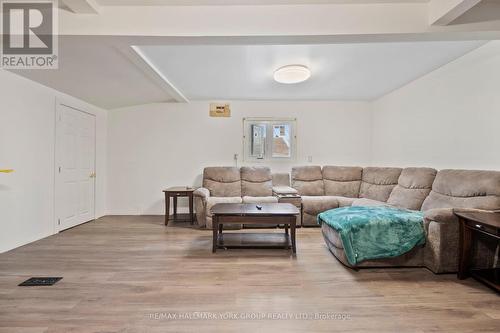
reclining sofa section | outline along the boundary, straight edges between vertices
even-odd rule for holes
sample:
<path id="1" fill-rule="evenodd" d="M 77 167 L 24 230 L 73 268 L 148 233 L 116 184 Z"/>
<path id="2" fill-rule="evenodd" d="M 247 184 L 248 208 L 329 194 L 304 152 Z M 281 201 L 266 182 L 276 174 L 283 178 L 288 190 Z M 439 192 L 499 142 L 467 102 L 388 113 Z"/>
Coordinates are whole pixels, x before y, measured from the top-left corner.
<path id="1" fill-rule="evenodd" d="M 360 206 L 377 205 L 387 205 L 414 210 L 422 210 L 424 214 L 424 226 L 426 234 L 426 244 L 422 247 L 418 247 L 399 257 L 387 259 L 366 260 L 355 267 L 412 266 L 424 266 L 436 273 L 456 272 L 458 267 L 458 250 L 459 228 L 458 220 L 454 214 L 454 209 L 477 209 L 493 211 L 500 209 L 500 171 L 459 170 L 442 170 L 438 172 L 430 168 L 367 168 L 326 166 L 322 168 L 309 166 L 295 168 L 292 172 L 292 184 L 303 196 L 304 225 L 315 225 L 317 214 L 325 210 L 348 205 Z M 322 231 L 328 248 L 343 264 L 350 266 L 345 255 L 343 245 L 337 232 L 326 224 L 322 224 Z M 321 171 L 324 186 L 321 186 L 319 175 Z M 351 191 L 359 185 L 359 192 Z M 484 258 L 479 258 L 480 262 L 485 262 Z"/>
<path id="2" fill-rule="evenodd" d="M 198 188 L 195 192 L 195 207 L 198 224 L 212 229 L 212 222 L 211 209 L 215 204 L 222 203 L 274 203 L 278 202 L 278 198 L 273 195 L 273 175 L 268 167 L 208 167 L 204 169 L 203 178 L 203 188 Z M 280 185 L 286 185 L 289 180 L 289 175 L 277 174 L 274 183 Z"/>

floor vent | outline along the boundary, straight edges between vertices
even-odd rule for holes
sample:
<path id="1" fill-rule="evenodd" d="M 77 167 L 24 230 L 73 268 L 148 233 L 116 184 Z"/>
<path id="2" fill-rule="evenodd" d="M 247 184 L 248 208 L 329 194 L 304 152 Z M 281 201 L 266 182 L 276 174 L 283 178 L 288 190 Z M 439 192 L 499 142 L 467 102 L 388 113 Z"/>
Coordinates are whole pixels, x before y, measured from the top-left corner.
<path id="1" fill-rule="evenodd" d="M 62 279 L 62 277 L 33 277 L 19 284 L 19 286 L 51 286 L 58 282 L 58 281 Z"/>

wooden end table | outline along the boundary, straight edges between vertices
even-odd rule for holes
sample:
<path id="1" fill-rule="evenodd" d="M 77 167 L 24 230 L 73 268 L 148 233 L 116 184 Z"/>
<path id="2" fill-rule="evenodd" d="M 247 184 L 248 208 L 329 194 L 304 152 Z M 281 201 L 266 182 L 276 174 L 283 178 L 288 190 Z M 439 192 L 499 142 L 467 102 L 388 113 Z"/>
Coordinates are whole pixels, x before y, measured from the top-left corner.
<path id="1" fill-rule="evenodd" d="M 300 213 L 299 209 L 290 203 L 276 203 L 258 204 L 261 208 L 259 210 L 256 204 L 241 204 L 221 203 L 212 207 L 213 237 L 213 243 L 212 252 L 215 253 L 217 248 L 256 248 L 257 246 L 253 245 L 236 245 L 232 246 L 224 243 L 223 234 L 223 224 L 267 224 L 271 225 L 282 224 L 285 226 L 285 233 L 286 243 L 284 244 L 285 248 L 291 248 L 293 253 L 296 254 L 296 223 L 297 217 Z M 258 246 L 261 247 L 268 248 L 271 246 Z M 288 234 L 289 227 L 291 235 Z M 235 233 L 230 234 L 235 236 Z"/>
<path id="2" fill-rule="evenodd" d="M 471 276 L 500 293 L 500 268 L 480 269 L 471 269 L 471 263 L 473 239 L 473 235 L 479 233 L 500 241 L 500 213 L 476 212 L 456 212 L 455 214 L 459 217 L 460 225 L 459 254 L 459 264 L 458 279 L 464 279 Z"/>
<path id="3" fill-rule="evenodd" d="M 165 224 L 167 227 L 170 213 L 170 198 L 174 199 L 173 200 L 174 220 L 177 216 L 177 197 L 188 197 L 189 201 L 189 209 L 190 223 L 194 225 L 194 221 L 193 196 L 194 188 L 177 186 L 178 187 L 171 187 L 163 191 L 165 195 L 165 207 L 166 205 L 165 214 Z"/>

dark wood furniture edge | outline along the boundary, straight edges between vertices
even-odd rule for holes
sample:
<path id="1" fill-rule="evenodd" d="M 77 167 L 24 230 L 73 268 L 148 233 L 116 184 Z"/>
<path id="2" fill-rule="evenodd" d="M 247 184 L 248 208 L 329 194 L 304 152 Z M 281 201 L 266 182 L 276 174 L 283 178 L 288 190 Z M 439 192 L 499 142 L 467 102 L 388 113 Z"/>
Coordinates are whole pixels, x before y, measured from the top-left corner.
<path id="1" fill-rule="evenodd" d="M 190 218 L 189 220 L 191 224 L 194 224 L 194 193 L 195 189 L 186 187 L 170 187 L 170 188 L 163 190 L 165 197 L 165 226 L 169 226 L 168 225 L 170 214 L 170 198 L 173 198 L 174 220 L 177 215 L 177 197 L 187 197 L 189 202 L 189 214 Z"/>
<path id="2" fill-rule="evenodd" d="M 262 204 L 263 208 L 277 206 L 291 208 L 287 213 L 285 210 L 276 212 L 246 211 L 230 211 L 230 207 L 234 207 L 242 208 L 255 206 L 255 204 L 217 204 L 226 206 L 228 211 L 217 212 L 216 205 L 212 208 L 212 230 L 213 234 L 212 247 L 212 252 L 215 253 L 218 248 L 235 248 L 229 247 L 223 244 L 223 226 L 225 223 L 230 224 L 285 224 L 285 234 L 288 235 L 288 225 L 290 228 L 290 236 L 289 234 L 290 243 L 287 244 L 287 248 L 291 248 L 293 253 L 296 254 L 296 219 L 300 212 L 296 206 L 288 203 L 274 203 L 272 204 Z M 246 248 L 251 248 L 251 246 L 243 246 Z M 267 248 L 259 246 L 258 248 Z M 238 246 L 237 248 L 242 248 Z"/>
<path id="3" fill-rule="evenodd" d="M 484 269 L 471 269 L 473 237 L 473 233 L 480 233 L 493 238 L 500 240 L 500 213 L 496 212 L 461 212 L 459 211 L 455 213 L 459 220 L 459 267 L 457 277 L 461 280 L 471 276 L 496 291 L 500 293 L 500 285 L 494 281 L 489 280 L 485 275 L 489 272 L 493 272 L 500 268 Z M 492 231 L 496 228 L 495 232 Z"/>

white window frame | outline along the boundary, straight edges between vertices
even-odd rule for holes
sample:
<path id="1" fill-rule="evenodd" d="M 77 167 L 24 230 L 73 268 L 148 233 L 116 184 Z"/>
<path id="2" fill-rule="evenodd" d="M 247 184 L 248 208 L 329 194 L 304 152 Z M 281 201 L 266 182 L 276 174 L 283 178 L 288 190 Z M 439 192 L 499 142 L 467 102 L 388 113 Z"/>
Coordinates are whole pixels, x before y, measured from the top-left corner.
<path id="1" fill-rule="evenodd" d="M 246 162 L 262 163 L 269 162 L 286 162 L 295 161 L 297 154 L 297 118 L 267 117 L 249 117 L 247 118 L 243 118 L 243 160 Z M 272 157 L 272 149 L 273 139 L 267 139 L 268 137 L 272 138 L 272 126 L 284 124 L 290 125 L 290 132 L 291 148 L 290 157 Z M 252 135 L 251 131 L 252 125 L 257 125 L 260 124 L 266 124 L 266 139 L 263 158 L 260 158 L 251 156 Z"/>

